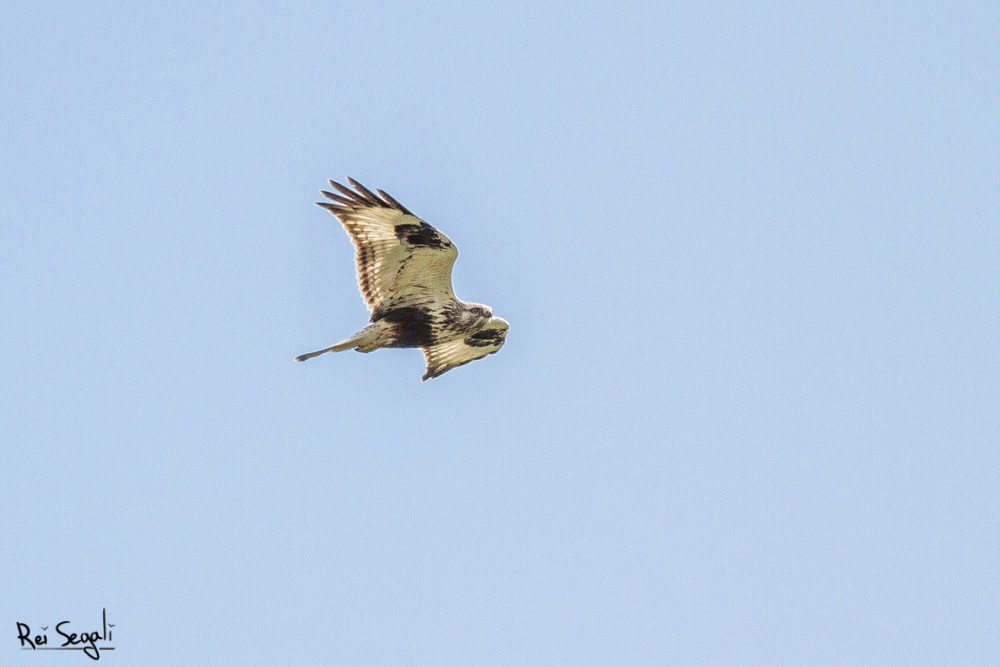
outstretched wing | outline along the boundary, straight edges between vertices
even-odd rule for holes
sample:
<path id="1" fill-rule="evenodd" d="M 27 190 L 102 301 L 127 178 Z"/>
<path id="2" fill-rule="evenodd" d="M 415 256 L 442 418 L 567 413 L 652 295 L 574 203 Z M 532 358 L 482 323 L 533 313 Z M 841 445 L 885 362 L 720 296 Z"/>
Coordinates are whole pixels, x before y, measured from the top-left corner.
<path id="1" fill-rule="evenodd" d="M 497 352 L 503 346 L 509 326 L 507 322 L 500 318 L 493 318 L 484 328 L 466 337 L 452 341 L 422 348 L 427 364 L 427 369 L 421 381 L 437 377 L 452 369 Z"/>
<path id="2" fill-rule="evenodd" d="M 451 269 L 457 257 L 457 248 L 445 235 L 417 217 L 388 194 L 378 189 L 375 194 L 356 181 L 348 177 L 352 189 L 331 180 L 330 184 L 337 192 L 320 191 L 333 202 L 316 202 L 336 216 L 345 228 L 356 250 L 356 260 L 359 288 L 367 306 L 375 317 L 387 309 L 381 306 L 403 305 L 415 296 L 424 297 L 454 298 L 451 280 Z"/>

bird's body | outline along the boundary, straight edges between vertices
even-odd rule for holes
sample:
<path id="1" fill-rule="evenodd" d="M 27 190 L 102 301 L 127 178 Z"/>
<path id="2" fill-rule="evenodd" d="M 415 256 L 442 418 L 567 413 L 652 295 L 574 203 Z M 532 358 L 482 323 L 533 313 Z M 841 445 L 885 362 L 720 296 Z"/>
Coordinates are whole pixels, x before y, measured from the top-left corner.
<path id="1" fill-rule="evenodd" d="M 331 202 L 316 202 L 340 219 L 355 247 L 359 289 L 371 313 L 369 326 L 328 348 L 296 357 L 301 361 L 326 352 L 353 349 L 367 353 L 381 348 L 416 347 L 422 349 L 428 363 L 423 380 L 436 377 L 451 369 L 498 351 L 504 342 L 508 327 L 507 321 L 492 316 L 492 311 L 486 306 L 464 302 L 455 297 L 451 283 L 451 269 L 457 257 L 457 248 L 446 236 L 416 216 L 383 191 L 372 192 L 354 180 L 347 178 L 354 189 L 329 181 L 337 193 L 321 191 Z"/>

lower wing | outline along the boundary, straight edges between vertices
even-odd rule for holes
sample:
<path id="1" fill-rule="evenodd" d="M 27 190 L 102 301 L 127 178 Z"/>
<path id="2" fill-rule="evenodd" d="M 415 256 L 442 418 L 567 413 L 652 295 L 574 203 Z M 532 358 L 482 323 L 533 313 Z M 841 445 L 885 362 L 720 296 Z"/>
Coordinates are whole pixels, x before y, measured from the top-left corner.
<path id="1" fill-rule="evenodd" d="M 509 326 L 505 319 L 493 318 L 484 328 L 464 338 L 423 348 L 427 364 L 427 368 L 422 381 L 437 377 L 452 369 L 497 352 L 503 346 Z"/>

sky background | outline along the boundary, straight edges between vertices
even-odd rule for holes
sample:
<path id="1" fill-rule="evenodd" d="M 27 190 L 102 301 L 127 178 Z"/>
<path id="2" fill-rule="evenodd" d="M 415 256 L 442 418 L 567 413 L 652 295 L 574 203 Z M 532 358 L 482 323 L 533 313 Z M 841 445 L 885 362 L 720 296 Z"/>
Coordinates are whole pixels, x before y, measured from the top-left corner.
<path id="1" fill-rule="evenodd" d="M 1000 651 L 1000 15 L 992 3 L 856 2 L 447 3 L 9 2 L 0 29 L 0 439 L 0 663 L 25 666 L 80 665 L 83 655 L 20 651 L 15 622 L 92 630 L 107 607 L 117 650 L 100 658 L 119 665 L 995 665 Z M 423 358 L 415 349 L 329 355 L 297 365 L 293 356 L 332 344 L 366 324 L 348 239 L 333 216 L 313 205 L 327 179 L 347 176 L 387 191 L 459 245 L 453 281 L 459 297 L 489 305 L 512 326 L 502 352 L 422 384 Z"/>

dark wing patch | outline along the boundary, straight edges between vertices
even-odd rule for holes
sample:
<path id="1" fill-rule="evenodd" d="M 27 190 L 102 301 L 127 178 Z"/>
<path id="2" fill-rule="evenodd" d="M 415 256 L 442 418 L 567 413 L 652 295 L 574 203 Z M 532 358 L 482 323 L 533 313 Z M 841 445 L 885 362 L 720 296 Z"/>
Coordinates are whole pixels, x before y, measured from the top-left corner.
<path id="1" fill-rule="evenodd" d="M 371 191 L 353 179 L 348 178 L 351 188 L 330 180 L 333 191 L 320 191 L 330 201 L 316 203 L 332 213 L 341 221 L 354 246 L 359 288 L 370 311 L 384 310 L 383 306 L 406 305 L 429 296 L 436 298 L 454 299 L 451 283 L 451 271 L 458 251 L 446 236 L 427 223 L 414 216 L 408 209 L 382 190 Z"/>
<path id="2" fill-rule="evenodd" d="M 464 339 L 464 344 L 474 347 L 495 347 L 498 349 L 503 344 L 506 334 L 506 329 L 491 329 L 487 328 L 477 332 Z"/>
<path id="3" fill-rule="evenodd" d="M 418 225 L 410 224 L 400 224 L 395 226 L 395 234 L 400 241 L 404 241 L 415 246 L 424 246 L 441 249 L 449 246 L 450 242 L 442 238 L 435 228 L 424 222 Z"/>

